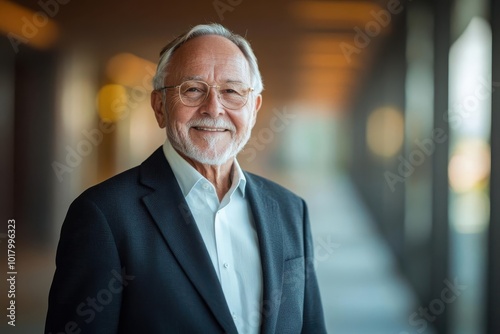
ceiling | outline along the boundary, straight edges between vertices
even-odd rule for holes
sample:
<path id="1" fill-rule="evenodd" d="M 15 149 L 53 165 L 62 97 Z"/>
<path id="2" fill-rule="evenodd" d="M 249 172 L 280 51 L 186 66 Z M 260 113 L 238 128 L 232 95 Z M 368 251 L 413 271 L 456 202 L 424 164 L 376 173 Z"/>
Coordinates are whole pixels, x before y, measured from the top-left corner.
<path id="1" fill-rule="evenodd" d="M 382 40 L 390 34 L 391 26 L 380 27 L 362 48 L 356 28 L 365 29 L 367 22 L 377 22 L 373 14 L 383 9 L 385 2 L 375 1 L 338 1 L 286 0 L 268 1 L 260 0 L 168 1 L 150 0 L 134 1 L 112 0 L 107 1 L 87 0 L 48 0 L 44 2 L 36 2 L 25 0 L 0 1 L 0 18 L 6 22 L 7 17 L 11 21 L 0 28 L 5 32 L 19 30 L 23 17 L 40 25 L 39 33 L 29 42 L 34 44 L 38 37 L 46 37 L 46 45 L 51 43 L 51 36 L 61 48 L 77 46 L 89 49 L 103 63 L 118 53 L 129 52 L 156 64 L 159 50 L 171 39 L 188 28 L 199 23 L 218 22 L 249 39 L 258 58 L 266 89 L 265 99 L 282 100 L 306 101 L 324 106 L 332 112 L 342 113 L 347 110 L 356 88 Z M 34 21 L 36 12 L 51 15 L 51 23 L 42 25 L 43 21 Z M 25 11 L 14 11 L 12 6 L 20 8 Z M 51 4 L 43 8 L 40 3 Z"/>

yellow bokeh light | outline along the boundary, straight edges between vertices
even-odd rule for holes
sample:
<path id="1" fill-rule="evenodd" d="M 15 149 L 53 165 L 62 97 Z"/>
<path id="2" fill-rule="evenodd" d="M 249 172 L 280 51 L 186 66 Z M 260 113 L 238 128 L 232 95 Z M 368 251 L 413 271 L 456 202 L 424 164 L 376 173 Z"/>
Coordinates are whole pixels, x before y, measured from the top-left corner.
<path id="1" fill-rule="evenodd" d="M 7 35 L 14 49 L 17 50 L 19 45 L 26 44 L 36 48 L 45 49 L 54 45 L 59 36 L 59 30 L 58 26 L 45 12 L 41 11 L 36 12 L 15 3 L 8 1 L 0 1 L 0 31 Z"/>
<path id="2" fill-rule="evenodd" d="M 481 185 L 490 176 L 490 147 L 485 141 L 477 139 L 473 140 L 469 139 L 463 141 L 458 144 L 455 151 L 450 160 L 448 169 L 450 185 L 455 192 L 460 193 L 468 192 Z"/>
<path id="3" fill-rule="evenodd" d="M 372 153 L 382 157 L 389 158 L 395 155 L 402 147 L 404 138 L 404 119 L 402 113 L 394 107 L 382 107 L 373 111 L 368 118 L 366 134 L 367 144 Z"/>
<path id="4" fill-rule="evenodd" d="M 124 86 L 116 84 L 110 84 L 102 87 L 98 94 L 98 109 L 99 115 L 102 120 L 106 122 L 115 122 L 123 118 L 125 113 L 127 110 L 127 103 L 128 99 L 126 90 Z"/>
<path id="5" fill-rule="evenodd" d="M 156 65 L 148 60 L 141 58 L 130 53 L 120 53 L 111 58 L 107 63 L 106 68 L 106 73 L 109 79 L 116 83 L 130 87 L 139 86 L 148 89 L 152 89 L 151 81 L 156 69 Z"/>

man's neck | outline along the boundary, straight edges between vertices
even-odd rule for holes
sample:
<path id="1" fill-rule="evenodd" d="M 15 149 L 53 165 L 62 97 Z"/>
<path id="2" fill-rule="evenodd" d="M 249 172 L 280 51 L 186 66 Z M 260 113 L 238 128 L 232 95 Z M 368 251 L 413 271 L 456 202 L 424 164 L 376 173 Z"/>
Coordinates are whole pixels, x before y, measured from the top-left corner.
<path id="1" fill-rule="evenodd" d="M 231 187 L 234 168 L 233 167 L 234 162 L 234 158 L 229 159 L 228 161 L 223 164 L 219 165 L 211 165 L 203 164 L 195 160 L 188 157 L 181 152 L 176 150 L 181 157 L 185 160 L 203 176 L 212 183 L 216 190 L 220 202 L 224 196 L 228 192 Z"/>

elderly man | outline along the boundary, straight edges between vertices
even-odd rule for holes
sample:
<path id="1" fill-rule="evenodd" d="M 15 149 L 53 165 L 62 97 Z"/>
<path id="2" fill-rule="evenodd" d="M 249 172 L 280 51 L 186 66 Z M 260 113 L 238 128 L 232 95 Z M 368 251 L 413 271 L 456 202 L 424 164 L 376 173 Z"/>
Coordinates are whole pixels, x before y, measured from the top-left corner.
<path id="1" fill-rule="evenodd" d="M 167 45 L 162 52 L 155 78 L 151 101 L 159 126 L 166 129 L 168 140 L 140 165 L 87 190 L 72 203 L 63 226 L 56 260 L 57 268 L 50 293 L 46 329 L 48 333 L 325 333 L 324 318 L 313 263 L 313 249 L 306 205 L 303 200 L 275 183 L 243 171 L 235 158 L 248 140 L 262 102 L 262 83 L 256 59 L 247 41 L 217 24 L 196 26 Z"/>

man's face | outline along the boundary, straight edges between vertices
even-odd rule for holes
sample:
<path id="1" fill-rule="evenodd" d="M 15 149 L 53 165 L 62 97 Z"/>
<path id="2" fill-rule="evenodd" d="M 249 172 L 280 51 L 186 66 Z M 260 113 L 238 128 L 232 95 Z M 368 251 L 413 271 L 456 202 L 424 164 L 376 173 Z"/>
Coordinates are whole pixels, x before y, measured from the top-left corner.
<path id="1" fill-rule="evenodd" d="M 152 102 L 156 117 L 161 128 L 166 127 L 169 140 L 173 147 L 188 157 L 203 164 L 214 165 L 220 165 L 231 159 L 241 150 L 248 140 L 255 122 L 256 114 L 261 105 L 261 96 L 250 92 L 246 105 L 236 110 L 231 110 L 223 106 L 219 100 L 216 88 L 210 88 L 208 97 L 202 104 L 196 107 L 187 107 L 179 100 L 179 89 L 170 89 L 166 91 L 166 101 L 164 106 L 160 92 L 153 92 Z M 167 76 L 165 80 L 165 86 L 176 86 L 187 80 L 196 80 L 203 81 L 211 85 L 218 85 L 229 82 L 240 82 L 251 88 L 251 78 L 248 62 L 237 46 L 225 38 L 220 36 L 211 35 L 198 37 L 187 42 L 176 50 L 167 69 Z"/>

